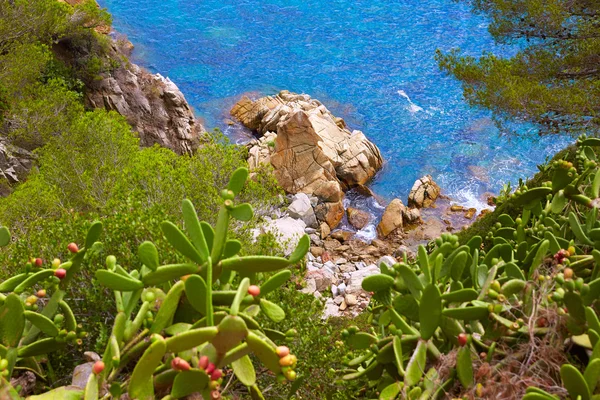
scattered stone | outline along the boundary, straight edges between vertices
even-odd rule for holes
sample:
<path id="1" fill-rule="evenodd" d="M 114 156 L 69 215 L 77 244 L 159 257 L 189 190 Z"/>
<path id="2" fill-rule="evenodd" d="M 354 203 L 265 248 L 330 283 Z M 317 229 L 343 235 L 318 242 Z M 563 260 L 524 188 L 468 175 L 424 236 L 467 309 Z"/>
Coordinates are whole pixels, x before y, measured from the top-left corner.
<path id="1" fill-rule="evenodd" d="M 332 285 L 331 288 L 332 295 L 334 298 L 338 296 L 338 289 L 336 285 Z"/>
<path id="2" fill-rule="evenodd" d="M 339 259 L 334 260 L 335 264 L 339 265 L 344 264 L 348 262 L 345 258 L 339 258 Z M 339 251 L 339 248 L 338 249 Z"/>
<path id="3" fill-rule="evenodd" d="M 346 210 L 348 218 L 348 222 L 355 228 L 360 230 L 364 228 L 370 221 L 371 217 L 369 213 L 355 208 L 350 207 Z"/>
<path id="4" fill-rule="evenodd" d="M 343 296 L 346 292 L 347 288 L 346 284 L 342 282 L 342 283 L 337 286 L 338 293 Z"/>
<path id="5" fill-rule="evenodd" d="M 318 231 L 314 228 L 309 227 L 305 228 L 305 233 L 310 234 L 316 234 L 317 232 Z"/>
<path id="6" fill-rule="evenodd" d="M 394 199 L 386 208 L 384 212 L 380 222 L 377 227 L 377 232 L 380 237 L 387 237 L 391 233 L 397 230 L 402 228 L 403 224 L 403 211 L 405 207 L 400 199 Z"/>
<path id="7" fill-rule="evenodd" d="M 427 175 L 419 179 L 415 182 L 409 194 L 408 201 L 408 205 L 411 207 L 423 208 L 430 207 L 440 195 L 440 187 L 435 183 L 430 175 Z"/>
<path id="8" fill-rule="evenodd" d="M 310 248 L 310 253 L 315 257 L 319 257 L 323 255 L 324 254 L 324 250 L 322 247 L 312 246 Z"/>
<path id="9" fill-rule="evenodd" d="M 366 263 L 365 263 L 361 261 L 359 261 L 354 264 L 356 268 L 356 269 L 361 270 L 359 269 L 363 269 L 367 267 Z"/>
<path id="10" fill-rule="evenodd" d="M 342 304 L 343 300 L 344 302 L 344 297 L 342 296 L 336 296 L 334 299 L 334 303 L 338 305 Z"/>
<path id="11" fill-rule="evenodd" d="M 339 252 L 344 252 L 350 249 L 350 246 L 348 245 L 343 245 L 339 247 L 336 250 Z"/>
<path id="12" fill-rule="evenodd" d="M 338 308 L 342 311 L 346 310 L 348 306 L 347 305 L 345 301 L 344 299 Z"/>
<path id="13" fill-rule="evenodd" d="M 396 259 L 388 255 L 389 256 L 384 256 L 379 259 L 376 264 L 378 265 L 376 266 L 381 266 L 382 263 L 386 265 L 388 268 L 389 269 L 393 268 L 393 264 L 394 266 L 397 262 Z"/>
<path id="14" fill-rule="evenodd" d="M 415 253 L 405 245 L 400 245 L 396 250 L 393 255 L 395 257 L 398 259 L 403 259 L 405 253 L 409 260 L 414 260 L 415 258 Z"/>
<path id="15" fill-rule="evenodd" d="M 344 208 L 341 200 L 337 202 L 327 202 L 321 203 L 316 206 L 314 211 L 316 216 L 319 221 L 324 222 L 332 229 L 338 226 L 342 219 L 344 214 Z"/>
<path id="16" fill-rule="evenodd" d="M 469 208 L 465 213 L 465 218 L 470 219 L 472 219 L 477 212 L 478 211 L 474 208 Z"/>
<path id="17" fill-rule="evenodd" d="M 308 278 L 304 281 L 306 282 L 306 287 L 301 290 L 302 293 L 311 294 L 317 291 L 317 287 L 316 280 L 312 278 Z"/>
<path id="18" fill-rule="evenodd" d="M 294 195 L 293 200 L 288 209 L 288 213 L 291 217 L 296 219 L 300 219 L 309 227 L 315 228 L 318 226 L 316 216 L 307 194 L 303 193 L 298 193 Z"/>
<path id="19" fill-rule="evenodd" d="M 321 223 L 320 227 L 320 231 L 321 239 L 324 239 L 329 236 L 331 231 L 330 230 L 329 225 L 326 223 Z"/>
<path id="20" fill-rule="evenodd" d="M 413 224 L 422 223 L 420 210 L 417 208 L 404 208 L 402 216 L 403 214 L 404 223 L 409 224 Z"/>
<path id="21" fill-rule="evenodd" d="M 330 236 L 335 239 L 340 240 L 338 241 L 344 242 L 348 241 L 354 234 L 353 232 L 342 230 L 337 230 L 339 231 L 332 232 Z"/>
<path id="22" fill-rule="evenodd" d="M 358 304 L 358 300 L 356 296 L 352 294 L 346 294 L 345 299 L 346 304 L 349 306 L 353 306 L 357 304 Z"/>
<path id="23" fill-rule="evenodd" d="M 328 239 L 323 242 L 323 247 L 327 250 L 334 250 L 341 246 L 341 244 L 338 240 L 334 239 Z"/>
<path id="24" fill-rule="evenodd" d="M 356 269 L 355 265 L 352 263 L 348 263 L 340 266 L 340 271 L 343 273 L 349 273 L 355 271 Z"/>
<path id="25" fill-rule="evenodd" d="M 453 212 L 460 212 L 464 211 L 464 207 L 459 205 L 451 205 L 450 210 Z"/>
<path id="26" fill-rule="evenodd" d="M 325 251 L 322 255 L 321 258 L 323 263 L 330 261 L 331 261 L 331 257 L 330 253 L 329 253 Z"/>
<path id="27" fill-rule="evenodd" d="M 339 316 L 339 306 L 334 303 L 332 299 L 327 299 L 324 308 L 322 319 L 326 320 L 331 317 L 335 317 Z"/>

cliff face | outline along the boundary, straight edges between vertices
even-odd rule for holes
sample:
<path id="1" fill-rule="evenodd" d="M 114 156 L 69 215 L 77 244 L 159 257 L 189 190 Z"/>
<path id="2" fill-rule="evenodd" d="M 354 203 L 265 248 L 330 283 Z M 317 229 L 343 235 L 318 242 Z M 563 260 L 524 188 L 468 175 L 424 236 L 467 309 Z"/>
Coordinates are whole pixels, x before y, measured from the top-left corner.
<path id="1" fill-rule="evenodd" d="M 198 147 L 200 139 L 205 131 L 203 126 L 195 117 L 183 94 L 172 81 L 158 74 L 151 74 L 134 64 L 128 64 L 118 68 L 109 74 L 103 74 L 103 78 L 88 84 L 86 92 L 86 105 L 92 108 L 104 108 L 115 111 L 127 118 L 133 129 L 139 133 L 141 144 L 145 146 L 151 146 L 156 143 L 160 145 L 171 149 L 179 154 L 188 154 Z M 113 49 L 118 52 L 116 44 Z"/>

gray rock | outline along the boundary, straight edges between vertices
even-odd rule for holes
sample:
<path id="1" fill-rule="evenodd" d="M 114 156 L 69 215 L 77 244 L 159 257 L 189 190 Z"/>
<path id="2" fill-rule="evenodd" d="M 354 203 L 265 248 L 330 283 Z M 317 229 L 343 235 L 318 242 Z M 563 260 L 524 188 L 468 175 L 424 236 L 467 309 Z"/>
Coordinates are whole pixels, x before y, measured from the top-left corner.
<path id="1" fill-rule="evenodd" d="M 338 296 L 338 289 L 336 285 L 332 285 L 331 288 L 332 296 L 334 297 Z"/>
<path id="2" fill-rule="evenodd" d="M 359 261 L 354 264 L 357 270 L 358 268 L 358 270 L 366 268 L 366 266 L 367 266 L 365 262 L 361 261 Z"/>
<path id="3" fill-rule="evenodd" d="M 342 296 L 336 296 L 334 299 L 334 303 L 338 305 L 342 304 L 343 300 L 344 302 L 344 297 Z"/>
<path id="4" fill-rule="evenodd" d="M 288 208 L 288 213 L 292 218 L 299 219 L 303 220 L 308 227 L 317 228 L 318 226 L 316 216 L 310 201 L 309 197 L 304 193 L 297 193 L 293 198 L 292 202 Z"/>
<path id="5" fill-rule="evenodd" d="M 324 320 L 326 320 L 331 317 L 336 317 L 340 316 L 339 307 L 339 306 L 334 303 L 332 299 L 327 299 L 327 300 L 324 307 L 322 318 Z"/>
<path id="6" fill-rule="evenodd" d="M 314 234 L 310 234 L 309 236 L 311 240 L 311 242 L 317 246 L 321 246 L 322 245 L 322 241 L 318 235 L 313 233 Z"/>
<path id="7" fill-rule="evenodd" d="M 388 256 L 384 256 L 379 259 L 376 264 L 379 266 L 381 266 L 382 262 L 388 269 L 390 269 L 394 266 L 393 265 L 397 263 L 396 259 L 391 256 L 387 255 Z"/>
<path id="8" fill-rule="evenodd" d="M 257 237 L 261 230 L 266 233 L 269 232 L 276 236 L 279 242 L 283 245 L 285 254 L 288 255 L 292 253 L 295 248 L 297 243 L 301 236 L 303 236 L 306 225 L 302 220 L 298 220 L 290 217 L 286 217 L 268 221 L 258 230 L 254 230 Z"/>
<path id="9" fill-rule="evenodd" d="M 334 260 L 335 264 L 339 265 L 344 264 L 348 262 L 347 259 L 343 258 L 339 258 L 339 259 Z"/>
<path id="10" fill-rule="evenodd" d="M 306 280 L 306 287 L 301 290 L 302 293 L 310 294 L 314 293 L 317 289 L 317 287 L 316 280 L 313 278 L 309 278 L 307 279 Z"/>
<path id="11" fill-rule="evenodd" d="M 305 227 L 305 233 L 309 234 L 313 234 L 317 232 L 317 230 L 316 229 L 311 227 L 307 227 L 306 229 Z"/>
<path id="12" fill-rule="evenodd" d="M 343 274 L 344 273 L 354 272 L 356 269 L 355 265 L 351 263 L 347 263 L 340 266 L 340 270 Z"/>
<path id="13" fill-rule="evenodd" d="M 307 273 L 306 278 L 308 283 L 308 279 L 313 279 L 315 282 L 316 290 L 321 291 L 328 290 L 335 281 L 335 276 L 333 272 L 326 268 L 321 269 L 316 271 L 311 271 Z"/>
<path id="14" fill-rule="evenodd" d="M 338 291 L 340 295 L 344 295 L 346 293 L 347 287 L 345 283 L 343 282 L 337 286 Z"/>

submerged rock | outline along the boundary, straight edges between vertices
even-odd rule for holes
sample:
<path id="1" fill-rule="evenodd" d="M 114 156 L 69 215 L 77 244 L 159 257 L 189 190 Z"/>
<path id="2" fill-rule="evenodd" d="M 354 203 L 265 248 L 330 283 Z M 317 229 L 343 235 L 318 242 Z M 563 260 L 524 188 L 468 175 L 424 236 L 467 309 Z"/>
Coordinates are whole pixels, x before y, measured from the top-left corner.
<path id="1" fill-rule="evenodd" d="M 348 207 L 348 209 L 346 210 L 348 218 L 348 222 L 355 228 L 360 230 L 366 226 L 371 220 L 371 216 L 368 212 L 357 209 L 356 208 Z"/>

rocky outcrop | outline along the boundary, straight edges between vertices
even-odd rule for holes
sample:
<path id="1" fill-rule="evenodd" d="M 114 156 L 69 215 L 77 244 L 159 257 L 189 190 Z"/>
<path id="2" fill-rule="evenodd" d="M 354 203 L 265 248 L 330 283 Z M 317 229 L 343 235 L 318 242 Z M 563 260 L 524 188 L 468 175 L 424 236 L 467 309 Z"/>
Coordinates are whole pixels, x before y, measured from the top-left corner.
<path id="1" fill-rule="evenodd" d="M 403 227 L 403 215 L 406 211 L 406 208 L 400 199 L 394 199 L 386 208 L 384 212 L 380 222 L 377 227 L 377 232 L 380 237 L 386 237 L 393 232 Z"/>
<path id="2" fill-rule="evenodd" d="M 349 130 L 342 119 L 334 117 L 329 110 L 317 100 L 305 94 L 300 95 L 283 91 L 276 96 L 263 98 L 253 101 L 245 97 L 236 104 L 231 111 L 232 115 L 248 128 L 264 136 L 255 142 L 249 152 L 249 162 L 251 167 L 263 163 L 270 163 L 274 168 L 279 184 L 289 193 L 304 193 L 315 196 L 320 200 L 315 210 L 318 219 L 333 228 L 340 222 L 344 214 L 344 209 L 342 204 L 343 190 L 355 186 L 365 184 L 381 167 L 383 162 L 378 148 L 366 138 L 362 132 Z"/>
<path id="3" fill-rule="evenodd" d="M 151 146 L 155 143 L 171 149 L 179 154 L 191 153 L 198 145 L 204 130 L 203 126 L 195 117 L 183 94 L 171 80 L 158 74 L 151 74 L 133 64 L 129 64 L 90 84 L 86 93 L 86 105 L 95 108 L 104 108 L 117 112 L 125 117 L 135 131 L 139 134 L 141 145 L 146 146 Z"/>
<path id="4" fill-rule="evenodd" d="M 10 192 L 10 185 L 16 184 L 23 180 L 32 166 L 34 158 L 34 155 L 30 152 L 24 149 L 11 145 L 0 137 L 0 196 L 7 196 Z"/>
<path id="5" fill-rule="evenodd" d="M 430 175 L 426 175 L 415 182 L 408 196 L 408 205 L 411 207 L 415 207 L 419 208 L 430 207 L 440 195 L 440 187 L 435 183 Z"/>

